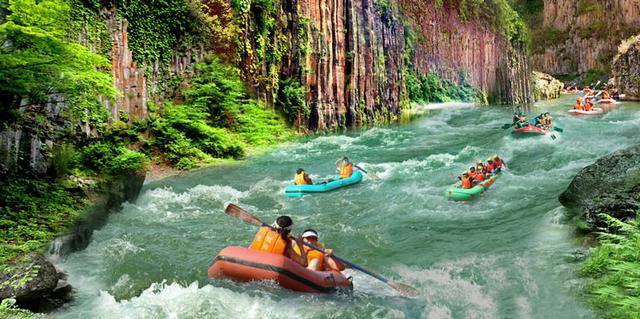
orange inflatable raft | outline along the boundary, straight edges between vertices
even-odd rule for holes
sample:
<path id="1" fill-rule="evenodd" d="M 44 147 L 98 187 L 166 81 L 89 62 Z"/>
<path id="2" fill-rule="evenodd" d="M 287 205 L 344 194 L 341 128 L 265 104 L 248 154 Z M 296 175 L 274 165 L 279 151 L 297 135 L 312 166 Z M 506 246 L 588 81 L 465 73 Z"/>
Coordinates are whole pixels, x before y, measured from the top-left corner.
<path id="1" fill-rule="evenodd" d="M 230 279 L 242 282 L 272 280 L 285 288 L 297 291 L 311 293 L 328 293 L 343 289 L 351 290 L 353 288 L 351 280 L 338 271 L 314 271 L 303 267 L 294 261 L 281 255 L 249 249 L 244 247 L 231 246 L 225 248 L 215 257 L 208 270 L 208 277 L 218 279 Z"/>

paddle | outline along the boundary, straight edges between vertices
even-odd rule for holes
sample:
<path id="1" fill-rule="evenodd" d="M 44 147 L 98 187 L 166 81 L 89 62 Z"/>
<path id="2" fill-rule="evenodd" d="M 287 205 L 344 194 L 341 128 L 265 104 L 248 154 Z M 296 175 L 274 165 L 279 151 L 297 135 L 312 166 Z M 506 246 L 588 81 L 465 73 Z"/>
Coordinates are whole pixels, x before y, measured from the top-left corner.
<path id="1" fill-rule="evenodd" d="M 512 124 L 505 124 L 500 128 L 504 129 L 507 129 L 513 126 L 515 123 L 510 123 Z"/>
<path id="2" fill-rule="evenodd" d="M 382 179 L 372 172 L 369 172 L 360 167 L 353 163 L 351 163 L 354 167 L 363 172 L 373 179 L 378 181 Z"/>
<path id="3" fill-rule="evenodd" d="M 562 128 L 555 126 L 554 125 L 553 130 L 560 132 L 563 132 L 564 130 Z"/>
<path id="4" fill-rule="evenodd" d="M 338 261 L 352 268 L 365 273 L 385 283 L 399 292 L 403 295 L 408 296 L 418 296 L 418 290 L 410 286 L 400 283 L 395 282 L 367 270 L 359 266 L 332 254 L 331 256 Z M 237 218 L 248 223 L 258 226 L 264 226 L 272 228 L 271 226 L 264 223 L 258 218 L 238 206 L 234 204 L 229 204 L 225 209 L 226 214 Z M 320 252 L 324 253 L 324 250 L 306 242 L 305 245 Z"/>

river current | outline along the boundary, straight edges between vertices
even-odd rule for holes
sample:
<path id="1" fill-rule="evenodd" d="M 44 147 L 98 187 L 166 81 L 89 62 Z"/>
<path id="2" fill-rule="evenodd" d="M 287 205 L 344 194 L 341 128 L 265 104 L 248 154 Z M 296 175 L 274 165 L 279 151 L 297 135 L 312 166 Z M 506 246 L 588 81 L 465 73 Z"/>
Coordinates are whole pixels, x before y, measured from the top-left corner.
<path id="1" fill-rule="evenodd" d="M 247 161 L 208 168 L 146 184 L 136 202 L 123 204 L 121 212 L 111 215 L 107 224 L 93 235 L 91 244 L 83 251 L 56 258 L 76 290 L 74 302 L 50 315 L 59 318 L 480 318 L 596 318 L 582 292 L 585 282 L 576 273 L 579 257 L 585 249 L 575 234 L 575 227 L 557 198 L 580 169 L 613 151 L 640 143 L 640 103 L 620 103 L 603 116 L 573 117 L 565 114 L 575 96 L 566 96 L 557 101 L 538 103 L 529 115 L 549 110 L 563 133 L 519 139 L 499 127 L 511 121 L 512 110 L 498 107 L 446 107 L 425 109 L 426 114 L 406 124 L 385 126 L 306 138 L 273 149 Z M 269 223 L 282 213 L 293 216 L 295 233 L 311 227 L 319 231 L 321 240 L 338 255 L 382 275 L 420 289 L 417 298 L 403 297 L 373 278 L 354 271 L 347 272 L 354 277 L 354 293 L 321 295 L 294 293 L 267 282 L 245 284 L 207 279 L 207 269 L 212 259 L 224 246 L 249 244 L 257 228 L 223 214 L 226 203 L 236 203 Z M 335 160 L 344 155 L 381 178 L 378 182 L 366 178 L 358 185 L 324 194 L 289 200 L 282 192 L 290 182 L 297 167 L 304 167 L 316 181 L 335 174 Z M 509 168 L 476 202 L 449 202 L 444 193 L 458 175 L 476 161 L 497 154 L 505 158 Z"/>

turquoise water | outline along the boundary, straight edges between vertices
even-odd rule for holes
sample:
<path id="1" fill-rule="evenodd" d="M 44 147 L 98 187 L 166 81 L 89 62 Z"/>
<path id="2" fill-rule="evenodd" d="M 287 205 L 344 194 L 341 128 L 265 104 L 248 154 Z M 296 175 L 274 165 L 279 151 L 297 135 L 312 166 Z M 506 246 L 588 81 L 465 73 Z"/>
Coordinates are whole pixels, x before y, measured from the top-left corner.
<path id="1" fill-rule="evenodd" d="M 120 213 L 111 216 L 107 226 L 96 232 L 88 249 L 58 259 L 58 263 L 69 275 L 69 280 L 76 289 L 76 300 L 52 316 L 64 318 L 502 318 L 596 318 L 580 291 L 585 282 L 576 275 L 575 251 L 582 249 L 557 198 L 580 169 L 612 151 L 640 143 L 640 104 L 622 103 L 599 117 L 568 117 L 565 112 L 574 97 L 568 96 L 560 100 L 537 104 L 535 112 L 550 111 L 565 133 L 517 140 L 499 126 L 510 122 L 511 110 L 500 108 L 465 108 L 449 107 L 427 110 L 425 115 L 407 124 L 312 137 L 277 148 L 270 152 L 244 162 L 206 169 L 146 184 L 137 202 L 124 204 Z M 244 284 L 207 280 L 207 266 L 220 249 L 230 245 L 248 245 L 256 229 L 222 213 L 226 203 L 236 203 L 268 222 L 284 212 L 293 216 L 295 232 L 312 226 L 320 232 L 321 241 L 333 248 L 336 254 L 385 276 L 420 289 L 417 298 L 404 298 L 374 279 L 354 271 L 354 294 L 322 295 L 300 294 L 282 289 L 271 283 Z M 315 180 L 334 175 L 336 159 L 344 155 L 382 178 L 378 183 L 366 178 L 358 185 L 326 194 L 288 200 L 283 193 L 297 167 L 304 167 Z M 445 191 L 458 175 L 474 161 L 495 154 L 503 155 L 510 168 L 479 200 L 467 204 L 446 201 Z"/>

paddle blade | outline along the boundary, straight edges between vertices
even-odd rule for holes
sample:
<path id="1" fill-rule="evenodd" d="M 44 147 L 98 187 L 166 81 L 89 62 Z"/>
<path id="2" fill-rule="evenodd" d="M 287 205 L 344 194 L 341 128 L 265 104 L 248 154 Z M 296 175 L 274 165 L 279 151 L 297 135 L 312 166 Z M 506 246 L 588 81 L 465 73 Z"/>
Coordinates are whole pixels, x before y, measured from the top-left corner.
<path id="1" fill-rule="evenodd" d="M 553 134 L 551 134 L 552 141 L 553 140 L 557 139 L 555 138 L 557 137 Z"/>
<path id="2" fill-rule="evenodd" d="M 505 129 L 507 129 L 511 127 L 513 125 L 511 124 L 505 124 L 500 128 Z"/>
<path id="3" fill-rule="evenodd" d="M 258 226 L 262 226 L 263 222 L 259 219 L 238 206 L 234 204 L 230 204 L 226 207 L 224 212 L 228 215 L 235 217 L 244 221 L 251 224 Z"/>
<path id="4" fill-rule="evenodd" d="M 558 127 L 553 127 L 554 130 L 559 132 L 563 132 L 564 130 L 562 128 Z"/>
<path id="5" fill-rule="evenodd" d="M 370 171 L 369 172 L 367 175 L 373 179 L 377 181 L 380 181 L 381 179 L 381 178 L 377 176 L 377 175 Z"/>
<path id="6" fill-rule="evenodd" d="M 419 291 L 417 289 L 405 284 L 390 281 L 386 283 L 404 296 L 411 297 L 415 297 L 419 295 Z"/>

